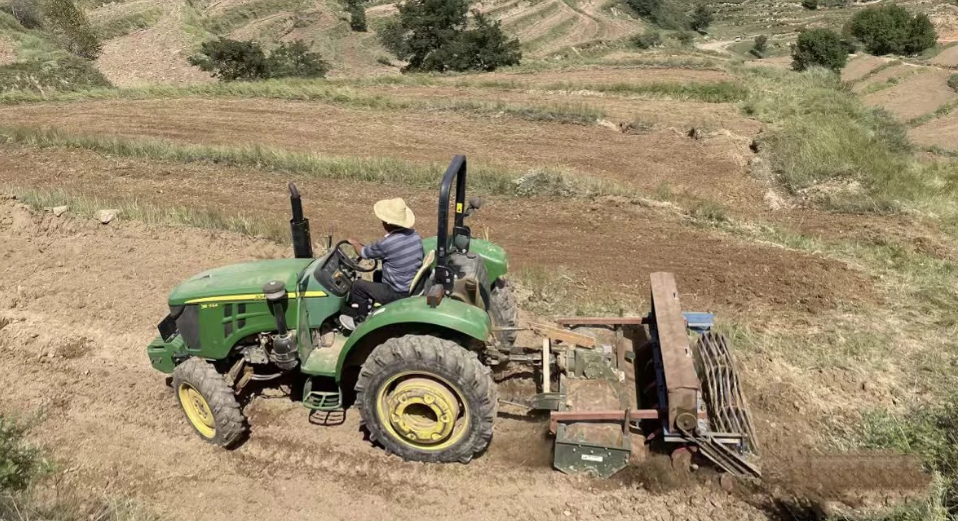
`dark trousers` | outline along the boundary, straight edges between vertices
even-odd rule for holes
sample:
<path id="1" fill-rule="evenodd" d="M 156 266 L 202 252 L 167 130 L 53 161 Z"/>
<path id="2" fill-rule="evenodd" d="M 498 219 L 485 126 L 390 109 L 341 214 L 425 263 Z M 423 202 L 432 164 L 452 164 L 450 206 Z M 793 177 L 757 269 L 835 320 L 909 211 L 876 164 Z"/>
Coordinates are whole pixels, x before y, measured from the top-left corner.
<path id="1" fill-rule="evenodd" d="M 408 294 L 395 291 L 391 286 L 381 282 L 372 282 L 360 279 L 354 282 L 350 294 L 349 305 L 344 312 L 355 319 L 363 319 L 371 312 L 373 303 L 377 302 L 384 305 L 408 296 Z"/>

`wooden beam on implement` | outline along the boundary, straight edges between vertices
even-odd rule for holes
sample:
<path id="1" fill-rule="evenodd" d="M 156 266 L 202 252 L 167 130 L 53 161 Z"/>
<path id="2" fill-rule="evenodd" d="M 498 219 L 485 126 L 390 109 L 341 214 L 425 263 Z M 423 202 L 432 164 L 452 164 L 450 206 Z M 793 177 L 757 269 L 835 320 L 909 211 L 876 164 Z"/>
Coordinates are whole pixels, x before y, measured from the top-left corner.
<path id="1" fill-rule="evenodd" d="M 646 323 L 646 317 L 563 317 L 556 320 L 559 325 L 566 326 L 587 326 L 591 325 L 604 326 L 637 325 L 641 325 Z"/>
<path id="2" fill-rule="evenodd" d="M 695 428 L 697 421 L 697 395 L 700 384 L 694 365 L 685 320 L 681 310 L 674 274 L 659 272 L 651 274 L 652 316 L 655 322 L 653 326 L 658 339 L 668 400 L 668 423 L 670 428 L 690 431 Z"/>
<path id="3" fill-rule="evenodd" d="M 532 323 L 529 328 L 537 334 L 555 341 L 560 341 L 581 347 L 592 348 L 596 346 L 596 339 L 590 336 L 577 333 L 558 327 L 537 323 Z"/>

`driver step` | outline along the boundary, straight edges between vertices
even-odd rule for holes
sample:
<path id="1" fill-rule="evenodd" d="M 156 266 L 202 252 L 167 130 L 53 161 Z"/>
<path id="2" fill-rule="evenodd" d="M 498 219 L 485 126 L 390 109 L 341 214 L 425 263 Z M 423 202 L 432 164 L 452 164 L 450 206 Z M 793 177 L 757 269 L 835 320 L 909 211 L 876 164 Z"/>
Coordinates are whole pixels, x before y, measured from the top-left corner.
<path id="1" fill-rule="evenodd" d="M 331 392 L 327 391 L 310 391 L 303 397 L 303 405 L 307 408 L 314 411 L 329 412 L 342 411 L 342 395 L 340 391 Z"/>

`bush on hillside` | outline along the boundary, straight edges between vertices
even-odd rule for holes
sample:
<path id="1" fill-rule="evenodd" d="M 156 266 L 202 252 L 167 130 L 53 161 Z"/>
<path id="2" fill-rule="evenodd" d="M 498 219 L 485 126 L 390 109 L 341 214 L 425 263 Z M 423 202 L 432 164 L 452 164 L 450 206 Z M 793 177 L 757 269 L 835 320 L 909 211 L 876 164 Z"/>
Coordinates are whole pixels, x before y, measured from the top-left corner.
<path id="1" fill-rule="evenodd" d="M 856 13 L 845 25 L 844 32 L 860 41 L 867 52 L 877 55 L 894 54 L 904 55 L 915 54 L 934 46 L 938 37 L 927 15 L 919 14 L 913 17 L 902 7 L 892 4 L 879 6 L 870 6 Z"/>
<path id="2" fill-rule="evenodd" d="M 97 36 L 82 10 L 75 5 L 72 0 L 44 0 L 44 26 L 61 44 L 64 48 L 76 55 L 93 61 L 100 55 L 101 45 Z"/>
<path id="3" fill-rule="evenodd" d="M 754 38 L 752 50 L 750 52 L 758 58 L 762 58 L 767 49 L 767 42 L 768 38 L 764 35 L 759 35 Z"/>
<path id="4" fill-rule="evenodd" d="M 803 8 L 807 9 L 808 10 L 817 10 L 818 6 L 818 0 L 802 0 L 801 4 Z"/>
<path id="5" fill-rule="evenodd" d="M 499 21 L 494 21 L 478 11 L 473 11 L 470 18 L 468 0 L 410 0 L 399 5 L 399 18 L 385 24 L 379 32 L 383 45 L 408 63 L 402 71 L 456 71 L 475 70 L 492 71 L 499 67 L 518 64 L 522 58 L 518 39 L 510 38 L 503 32 Z"/>
<path id="6" fill-rule="evenodd" d="M 674 35 L 677 41 L 678 40 L 682 45 L 687 46 L 691 46 L 694 41 L 695 37 L 694 33 L 687 31 L 682 31 Z"/>
<path id="7" fill-rule="evenodd" d="M 28 29 L 38 29 L 43 27 L 44 23 L 43 11 L 37 0 L 11 0 L 9 7 L 11 13 L 18 22 L 24 27 Z"/>
<path id="8" fill-rule="evenodd" d="M 222 38 L 204 42 L 199 53 L 189 58 L 189 63 L 211 74 L 222 81 L 251 81 L 287 77 L 304 77 L 308 78 L 323 77 L 328 70 L 328 65 L 318 53 L 310 52 L 308 46 L 300 40 L 282 44 L 267 57 L 261 46 L 256 42 L 234 40 Z"/>
<path id="9" fill-rule="evenodd" d="M 627 5 L 639 16 L 645 18 L 661 28 L 675 30 L 683 30 L 689 28 L 689 20 L 679 4 L 671 1 L 661 0 L 626 0 Z"/>
<path id="10" fill-rule="evenodd" d="M 109 81 L 88 61 L 76 56 L 61 51 L 55 60 L 17 62 L 0 66 L 0 92 L 19 90 L 39 92 L 60 91 L 73 91 L 99 87 L 111 87 Z"/>
<path id="11" fill-rule="evenodd" d="M 832 30 L 819 28 L 800 32 L 797 42 L 793 48 L 792 56 L 793 60 L 792 66 L 794 70 L 802 71 L 814 66 L 821 66 L 836 72 L 841 70 L 847 63 L 847 50 L 839 35 Z"/>
<path id="12" fill-rule="evenodd" d="M 641 49 L 647 49 L 661 45 L 661 36 L 658 31 L 650 30 L 644 33 L 637 35 L 632 38 L 632 43 L 637 47 Z"/>
<path id="13" fill-rule="evenodd" d="M 309 48 L 301 39 L 290 43 L 285 41 L 278 48 L 274 49 L 266 60 L 267 71 L 270 78 L 296 77 L 305 78 L 320 78 L 325 76 L 329 69 L 329 64 L 322 59 L 319 53 L 309 52 Z"/>
<path id="14" fill-rule="evenodd" d="M 693 13 L 690 20 L 690 27 L 694 30 L 700 32 L 704 32 L 712 22 L 713 18 L 712 10 L 706 5 L 700 4 Z"/>
<path id="15" fill-rule="evenodd" d="M 958 92 L 958 73 L 955 73 L 950 76 L 947 82 L 948 86 L 950 87 L 957 92 Z"/>
<path id="16" fill-rule="evenodd" d="M 365 9 L 362 4 L 362 0 L 347 0 L 346 9 L 350 16 L 350 29 L 357 32 L 366 32 L 368 28 L 367 25 Z"/>
<path id="17" fill-rule="evenodd" d="M 36 449 L 26 444 L 24 440 L 26 429 L 12 420 L 0 416 L 0 494 L 23 490 L 45 469 L 46 465 Z"/>

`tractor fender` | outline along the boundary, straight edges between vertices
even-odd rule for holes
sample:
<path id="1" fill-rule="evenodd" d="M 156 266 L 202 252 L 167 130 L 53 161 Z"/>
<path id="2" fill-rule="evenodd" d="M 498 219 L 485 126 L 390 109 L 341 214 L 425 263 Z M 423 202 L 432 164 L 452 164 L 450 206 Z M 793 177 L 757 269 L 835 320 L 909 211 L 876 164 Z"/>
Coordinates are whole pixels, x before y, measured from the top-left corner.
<path id="1" fill-rule="evenodd" d="M 488 314 L 481 308 L 449 298 L 443 298 L 435 309 L 429 306 L 425 297 L 410 297 L 380 307 L 351 334 L 340 353 L 336 368 L 337 380 L 341 380 L 344 368 L 350 363 L 350 359 L 360 356 L 364 359 L 375 347 L 389 338 L 409 334 L 434 334 L 442 332 L 460 337 L 467 337 L 483 344 L 487 342 L 491 333 L 491 323 Z"/>

